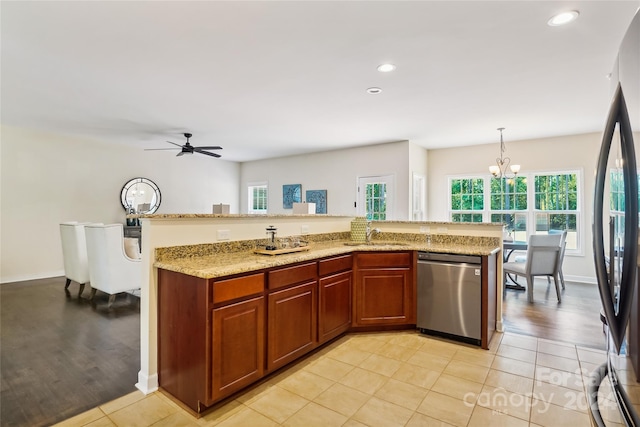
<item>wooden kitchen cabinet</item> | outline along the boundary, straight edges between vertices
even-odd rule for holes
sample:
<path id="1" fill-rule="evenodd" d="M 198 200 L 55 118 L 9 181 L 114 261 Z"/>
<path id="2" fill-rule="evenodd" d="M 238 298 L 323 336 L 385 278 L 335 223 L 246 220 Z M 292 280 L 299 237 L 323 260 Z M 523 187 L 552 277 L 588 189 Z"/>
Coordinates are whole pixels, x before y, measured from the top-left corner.
<path id="1" fill-rule="evenodd" d="M 258 380 L 264 375 L 265 317 L 264 311 L 265 305 L 263 296 L 214 309 L 212 314 L 213 326 L 212 343 L 213 347 L 212 364 L 212 400 L 216 401 L 233 393 Z"/>
<path id="2" fill-rule="evenodd" d="M 208 280 L 170 271 L 158 269 L 158 379 L 160 387 L 176 397 L 194 411 L 198 411 L 204 405 L 208 405 L 210 401 L 209 392 L 211 378 L 210 374 L 209 341 L 210 327 L 207 308 L 209 302 L 210 284 Z"/>
<path id="3" fill-rule="evenodd" d="M 317 262 L 313 262 L 275 270 L 268 272 L 268 286 L 270 290 L 268 297 L 267 331 L 268 335 L 267 356 L 267 370 L 272 371 L 289 363 L 315 348 L 318 344 L 317 335 Z"/>
<path id="4" fill-rule="evenodd" d="M 320 344 L 328 341 L 347 331 L 351 327 L 352 313 L 352 275 L 353 255 L 346 255 L 318 261 L 319 283 L 318 332 L 318 340 Z"/>
<path id="5" fill-rule="evenodd" d="M 385 252 L 357 253 L 355 258 L 354 315 L 353 327 L 416 324 L 416 315 L 415 268 L 415 252 Z"/>
<path id="6" fill-rule="evenodd" d="M 177 398 L 194 411 L 200 413 L 212 404 L 262 377 L 264 373 L 265 318 L 264 309 L 264 273 L 260 273 L 225 279 L 203 279 L 180 273 L 158 269 L 158 380 L 161 388 Z"/>

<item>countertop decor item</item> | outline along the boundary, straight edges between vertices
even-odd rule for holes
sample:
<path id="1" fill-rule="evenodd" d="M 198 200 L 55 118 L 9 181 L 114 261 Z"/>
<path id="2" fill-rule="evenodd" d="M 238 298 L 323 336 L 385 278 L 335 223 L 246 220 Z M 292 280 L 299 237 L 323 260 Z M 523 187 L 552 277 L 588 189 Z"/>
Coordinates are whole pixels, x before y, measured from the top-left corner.
<path id="1" fill-rule="evenodd" d="M 314 203 L 293 203 L 293 214 L 315 214 L 316 212 L 316 204 Z"/>
<path id="2" fill-rule="evenodd" d="M 366 237 L 367 221 L 366 217 L 357 217 L 351 221 L 351 240 L 357 242 L 366 242 Z"/>
<path id="3" fill-rule="evenodd" d="M 265 250 L 270 251 L 276 250 L 277 248 L 276 233 L 277 229 L 273 226 L 270 226 L 266 228 L 266 230 L 268 239 L 265 248 Z"/>
<path id="4" fill-rule="evenodd" d="M 288 254 L 297 252 L 308 251 L 310 250 L 310 246 L 308 244 L 307 246 L 295 247 L 291 247 L 271 250 L 263 249 L 258 249 L 254 250 L 254 253 L 259 254 L 275 256 L 276 255 Z"/>

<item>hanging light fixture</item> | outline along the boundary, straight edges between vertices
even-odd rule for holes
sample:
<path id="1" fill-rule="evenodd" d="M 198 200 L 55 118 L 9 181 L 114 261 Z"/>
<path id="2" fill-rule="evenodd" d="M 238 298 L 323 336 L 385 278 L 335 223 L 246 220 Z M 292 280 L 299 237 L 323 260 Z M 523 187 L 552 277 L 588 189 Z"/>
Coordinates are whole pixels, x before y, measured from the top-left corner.
<path id="1" fill-rule="evenodd" d="M 496 159 L 496 165 L 489 166 L 489 170 L 495 178 L 512 178 L 516 176 L 520 170 L 520 165 L 515 164 L 510 166 L 511 161 L 509 157 L 504 157 L 504 152 L 506 151 L 504 142 L 503 137 L 503 130 L 506 129 L 501 127 L 497 129 L 500 133 L 500 157 Z M 509 168 L 512 174 L 513 175 L 508 174 L 507 168 Z"/>

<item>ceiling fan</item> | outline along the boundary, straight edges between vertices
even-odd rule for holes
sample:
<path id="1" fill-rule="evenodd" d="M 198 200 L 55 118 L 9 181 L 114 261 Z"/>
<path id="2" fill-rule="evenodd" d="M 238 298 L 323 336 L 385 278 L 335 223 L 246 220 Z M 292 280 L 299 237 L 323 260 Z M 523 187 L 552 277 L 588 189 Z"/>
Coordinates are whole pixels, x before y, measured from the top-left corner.
<path id="1" fill-rule="evenodd" d="M 191 132 L 182 134 L 187 138 L 186 144 L 182 145 L 169 141 L 165 141 L 178 147 L 179 148 L 169 148 L 147 149 L 144 151 L 165 150 L 174 150 L 178 149 L 182 150 L 176 156 L 181 156 L 185 154 L 189 154 L 198 153 L 210 156 L 219 158 L 221 155 L 204 150 L 217 150 L 223 148 L 219 146 L 192 146 L 189 141 L 192 136 Z"/>

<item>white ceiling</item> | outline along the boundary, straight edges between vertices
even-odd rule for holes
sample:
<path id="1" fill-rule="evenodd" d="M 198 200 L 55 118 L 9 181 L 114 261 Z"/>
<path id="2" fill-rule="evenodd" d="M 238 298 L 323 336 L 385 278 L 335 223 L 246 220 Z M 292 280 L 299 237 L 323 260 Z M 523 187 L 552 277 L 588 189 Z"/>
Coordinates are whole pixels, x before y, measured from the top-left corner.
<path id="1" fill-rule="evenodd" d="M 166 140 L 182 143 L 185 130 L 193 133 L 192 145 L 222 145 L 223 160 L 243 161 L 377 143 L 405 140 L 430 148 L 499 142 L 498 127 L 505 126 L 505 141 L 602 131 L 610 100 L 610 74 L 622 37 L 640 4 L 640 0 L 626 1 L 294 1 L 225 2 L 219 1 L 89 1 L 1 2 L 1 124 L 37 129 L 145 148 L 167 148 Z M 545 23 L 553 14 L 566 9 L 580 10 L 579 20 L 565 27 L 550 27 Z M 375 68 L 384 61 L 396 64 L 398 70 L 383 75 Z M 379 95 L 368 95 L 365 90 L 375 85 L 383 90 Z"/>

